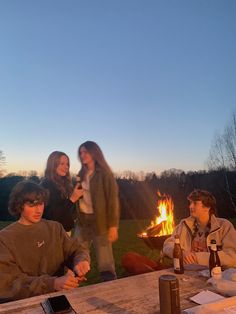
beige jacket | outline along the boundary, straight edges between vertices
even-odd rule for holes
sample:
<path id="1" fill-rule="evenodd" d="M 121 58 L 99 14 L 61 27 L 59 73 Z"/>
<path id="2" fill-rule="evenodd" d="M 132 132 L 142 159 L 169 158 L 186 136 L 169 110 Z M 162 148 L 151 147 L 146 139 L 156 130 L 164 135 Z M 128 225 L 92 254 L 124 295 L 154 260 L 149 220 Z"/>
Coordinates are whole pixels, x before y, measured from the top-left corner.
<path id="1" fill-rule="evenodd" d="M 227 220 L 222 218 L 218 218 L 213 215 L 211 217 L 211 229 L 209 234 L 207 237 L 207 246 L 209 249 L 211 240 L 215 239 L 218 247 L 221 250 L 218 252 L 220 259 L 222 267 L 236 267 L 236 231 L 232 223 Z M 194 223 L 194 218 L 188 216 L 188 218 L 181 220 L 180 224 L 176 226 L 176 227 L 171 237 L 164 242 L 163 249 L 164 254 L 172 258 L 173 256 L 174 241 L 174 237 L 177 233 L 180 238 L 180 244 L 183 250 L 187 251 L 191 251 L 191 245 L 193 237 Z M 208 266 L 209 260 L 209 252 L 195 252 L 197 259 L 197 264 Z"/>

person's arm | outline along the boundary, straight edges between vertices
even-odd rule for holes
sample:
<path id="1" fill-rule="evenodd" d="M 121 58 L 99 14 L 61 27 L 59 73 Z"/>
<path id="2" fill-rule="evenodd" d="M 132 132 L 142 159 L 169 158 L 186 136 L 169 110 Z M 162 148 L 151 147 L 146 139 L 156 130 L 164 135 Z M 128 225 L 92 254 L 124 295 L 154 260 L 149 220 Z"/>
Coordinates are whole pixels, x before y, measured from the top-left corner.
<path id="1" fill-rule="evenodd" d="M 63 247 L 64 255 L 65 256 L 65 260 L 69 262 L 69 263 L 68 267 L 75 271 L 76 274 L 81 277 L 85 275 L 90 269 L 90 256 L 86 246 L 84 246 L 78 242 L 76 238 L 70 238 L 66 233 L 62 226 L 59 226 L 60 230 L 60 235 Z"/>
<path id="2" fill-rule="evenodd" d="M 113 175 L 107 173 L 105 177 L 104 184 L 108 212 L 108 223 L 109 229 L 112 231 L 110 232 L 114 234 L 117 232 L 119 223 L 120 213 L 120 207 L 118 193 L 118 188 L 117 183 Z"/>
<path id="3" fill-rule="evenodd" d="M 42 294 L 49 293 L 54 291 L 54 281 L 55 277 L 47 275 L 47 274 L 39 276 L 30 276 L 22 272 L 19 267 L 18 267 L 14 258 L 14 254 L 12 254 L 4 244 L 0 242 L 0 303 L 6 302 L 29 297 Z"/>
<path id="4" fill-rule="evenodd" d="M 218 235 L 217 238 L 220 237 L 222 246 L 222 250 L 218 251 L 219 259 L 220 257 L 221 266 L 226 267 L 236 267 L 236 231 L 232 223 L 227 220 L 225 220 L 222 225 Z M 198 252 L 194 254 L 196 254 L 198 263 L 204 265 L 208 266 L 209 262 L 209 257 L 210 253 L 208 252 Z"/>
<path id="5" fill-rule="evenodd" d="M 222 266 L 229 267 L 236 267 L 236 231 L 234 227 L 231 222 L 227 221 L 225 221 L 226 226 L 225 227 L 223 231 L 222 244 L 222 251 L 218 252 Z"/>
<path id="6" fill-rule="evenodd" d="M 80 188 L 81 183 L 77 183 L 74 188 L 70 197 L 69 198 L 69 199 L 73 204 L 79 200 L 79 197 L 80 199 L 83 195 L 83 190 L 84 189 Z"/>
<path id="7" fill-rule="evenodd" d="M 105 183 L 105 189 L 107 205 L 108 213 L 108 240 L 111 242 L 115 242 L 118 238 L 118 229 L 120 213 L 120 209 L 118 193 L 118 187 L 115 179 L 113 175 L 111 174 L 106 174 Z"/>

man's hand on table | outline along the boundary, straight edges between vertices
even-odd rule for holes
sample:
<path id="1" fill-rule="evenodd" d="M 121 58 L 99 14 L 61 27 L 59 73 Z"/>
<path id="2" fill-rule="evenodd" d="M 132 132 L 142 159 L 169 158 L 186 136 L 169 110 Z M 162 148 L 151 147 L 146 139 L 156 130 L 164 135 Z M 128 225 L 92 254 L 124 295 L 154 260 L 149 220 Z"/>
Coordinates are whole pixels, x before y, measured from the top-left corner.
<path id="1" fill-rule="evenodd" d="M 82 261 L 80 262 L 74 266 L 74 272 L 78 277 L 80 280 L 81 281 L 86 280 L 84 276 L 86 275 L 86 274 L 90 269 L 90 265 L 88 261 Z"/>
<path id="2" fill-rule="evenodd" d="M 54 288 L 57 292 L 58 291 L 65 289 L 70 289 L 78 287 L 79 283 L 86 280 L 85 275 L 90 269 L 90 266 L 88 261 L 82 261 L 77 264 L 74 267 L 73 271 L 69 269 L 67 269 L 67 271 L 65 275 L 60 277 L 57 277 L 54 282 Z"/>
<path id="3" fill-rule="evenodd" d="M 56 291 L 60 291 L 61 290 L 66 289 L 66 290 L 78 287 L 79 282 L 79 277 L 76 277 L 73 271 L 69 269 L 68 269 L 67 273 L 64 276 L 58 277 L 54 280 L 54 288 Z"/>
<path id="4" fill-rule="evenodd" d="M 195 264 L 197 263 L 197 259 L 195 253 L 189 251 L 184 251 L 183 254 L 184 259 L 183 257 L 184 264 Z"/>

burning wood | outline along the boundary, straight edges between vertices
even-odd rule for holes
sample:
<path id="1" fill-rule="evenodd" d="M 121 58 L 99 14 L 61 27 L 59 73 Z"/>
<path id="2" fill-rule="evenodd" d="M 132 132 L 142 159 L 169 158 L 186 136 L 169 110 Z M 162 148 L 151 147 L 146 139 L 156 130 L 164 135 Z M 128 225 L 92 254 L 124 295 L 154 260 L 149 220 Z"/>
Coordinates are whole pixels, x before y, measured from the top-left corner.
<path id="1" fill-rule="evenodd" d="M 172 234 L 172 233 L 174 229 L 174 218 L 173 213 L 174 207 L 173 202 L 170 196 L 166 194 L 162 195 L 161 195 L 159 191 L 157 192 L 158 196 L 158 200 L 157 207 L 159 214 L 159 216 L 156 216 L 152 222 L 151 220 L 151 225 L 146 228 L 145 232 L 144 232 L 139 236 L 144 237 L 158 237 Z"/>
<path id="2" fill-rule="evenodd" d="M 146 235 L 149 237 L 154 237 L 158 235 L 162 229 L 164 222 L 161 222 L 160 224 L 153 226 L 148 227 L 146 230 Z"/>

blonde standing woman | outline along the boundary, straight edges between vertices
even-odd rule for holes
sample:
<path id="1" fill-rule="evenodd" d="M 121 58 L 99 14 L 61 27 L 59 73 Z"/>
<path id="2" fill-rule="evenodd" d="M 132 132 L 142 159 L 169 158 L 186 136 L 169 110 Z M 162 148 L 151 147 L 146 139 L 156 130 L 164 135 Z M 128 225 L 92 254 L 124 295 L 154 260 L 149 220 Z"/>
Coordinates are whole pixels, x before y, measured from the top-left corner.
<path id="1" fill-rule="evenodd" d="M 58 151 L 54 151 L 49 155 L 46 166 L 45 172 L 45 176 L 40 184 L 49 191 L 49 199 L 45 209 L 44 216 L 42 216 L 46 219 L 57 221 L 61 223 L 66 231 L 70 234 L 72 228 L 74 228 L 74 224 L 75 208 L 74 204 L 83 194 L 82 189 L 78 189 L 77 184 L 73 189 L 71 177 L 69 172 L 70 164 L 69 158 L 64 152 Z"/>

